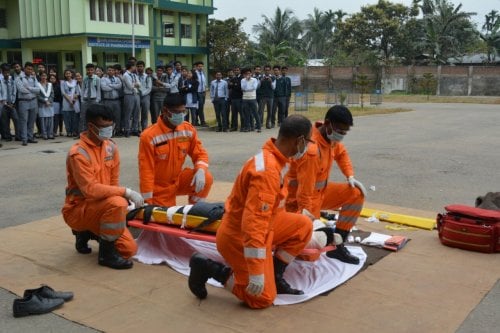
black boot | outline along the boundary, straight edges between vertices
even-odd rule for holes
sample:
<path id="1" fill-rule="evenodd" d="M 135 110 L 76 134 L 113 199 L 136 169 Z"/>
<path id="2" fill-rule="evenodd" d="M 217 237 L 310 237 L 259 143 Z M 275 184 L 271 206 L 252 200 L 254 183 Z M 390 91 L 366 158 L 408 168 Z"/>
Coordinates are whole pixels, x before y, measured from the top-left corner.
<path id="1" fill-rule="evenodd" d="M 277 294 L 284 294 L 301 295 L 305 293 L 301 290 L 295 289 L 291 287 L 283 277 L 283 275 L 288 264 L 282 261 L 276 257 L 273 257 L 274 267 L 275 281 L 277 292 Z"/>
<path id="2" fill-rule="evenodd" d="M 88 242 L 91 238 L 91 233 L 88 231 L 78 231 L 72 230 L 73 236 L 74 234 L 76 239 L 75 244 L 76 251 L 82 254 L 87 254 L 91 253 L 92 249 L 88 246 Z"/>
<path id="3" fill-rule="evenodd" d="M 131 260 L 124 259 L 117 251 L 115 247 L 115 241 L 107 241 L 100 238 L 99 245 L 99 252 L 98 261 L 99 265 L 105 266 L 116 269 L 127 269 L 132 268 L 133 264 Z"/>
<path id="4" fill-rule="evenodd" d="M 231 268 L 218 262 L 214 261 L 199 253 L 194 253 L 191 258 L 189 264 L 191 269 L 188 281 L 189 287 L 192 293 L 200 299 L 205 299 L 207 296 L 207 291 L 205 285 L 209 278 L 213 278 L 222 284 L 225 284 L 231 273 Z"/>
<path id="5" fill-rule="evenodd" d="M 337 259 L 345 263 L 352 264 L 356 265 L 359 264 L 359 258 L 355 256 L 352 255 L 344 245 L 344 244 L 338 244 L 340 245 L 336 245 L 336 249 L 331 251 L 329 251 L 325 254 L 330 258 L 332 258 Z M 344 243 L 347 241 L 347 237 L 349 233 L 349 231 L 348 231 L 337 229 L 335 232 L 341 235 L 344 242 Z"/>

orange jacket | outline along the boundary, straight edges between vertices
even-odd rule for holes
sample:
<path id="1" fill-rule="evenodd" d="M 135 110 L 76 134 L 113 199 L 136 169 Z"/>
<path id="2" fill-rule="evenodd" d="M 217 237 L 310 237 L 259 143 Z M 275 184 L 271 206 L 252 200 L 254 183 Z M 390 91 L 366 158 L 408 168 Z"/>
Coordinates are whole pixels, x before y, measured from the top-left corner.
<path id="1" fill-rule="evenodd" d="M 154 193 L 162 189 L 173 186 L 176 187 L 178 183 L 178 177 L 188 154 L 191 158 L 195 168 L 208 168 L 208 155 L 201 142 L 198 137 L 196 129 L 189 122 L 184 122 L 173 130 L 166 126 L 160 116 L 156 123 L 149 127 L 141 133 L 140 140 L 138 157 L 139 165 L 140 187 L 141 192 L 145 200 L 150 203 Z"/>
<path id="2" fill-rule="evenodd" d="M 261 151 L 245 163 L 235 182 L 231 193 L 226 202 L 222 223 L 225 227 L 221 229 L 231 234 L 235 242 L 243 243 L 244 251 L 244 256 L 248 266 L 249 275 L 257 275 L 264 274 L 265 269 L 264 264 L 267 252 L 271 250 L 273 223 L 274 216 L 283 207 L 286 196 L 286 176 L 289 160 L 276 147 L 273 139 L 269 139 L 264 145 Z"/>
<path id="3" fill-rule="evenodd" d="M 119 186 L 119 179 L 120 159 L 117 145 L 111 140 L 104 140 L 100 146 L 94 144 L 87 136 L 87 132 L 83 132 L 79 142 L 73 145 L 68 153 L 67 160 L 67 178 L 68 184 L 66 188 L 66 203 L 77 200 L 83 196 L 85 199 L 98 200 L 114 196 L 124 196 L 125 192 L 125 188 Z"/>
<path id="4" fill-rule="evenodd" d="M 339 142 L 333 143 L 328 142 L 322 135 L 318 129 L 323 123 L 317 121 L 314 126 L 311 139 L 317 144 L 309 144 L 307 153 L 301 159 L 292 161 L 288 176 L 289 180 L 288 184 L 290 196 L 287 200 L 297 200 L 298 212 L 302 212 L 304 208 L 312 212 L 313 202 L 320 200 L 323 192 L 326 187 L 333 161 L 335 161 L 343 174 L 347 177 L 354 176 L 354 170 L 348 153 L 343 143 Z M 297 193 L 295 197 L 292 197 L 293 193 Z M 291 187 L 295 187 L 292 191 Z"/>

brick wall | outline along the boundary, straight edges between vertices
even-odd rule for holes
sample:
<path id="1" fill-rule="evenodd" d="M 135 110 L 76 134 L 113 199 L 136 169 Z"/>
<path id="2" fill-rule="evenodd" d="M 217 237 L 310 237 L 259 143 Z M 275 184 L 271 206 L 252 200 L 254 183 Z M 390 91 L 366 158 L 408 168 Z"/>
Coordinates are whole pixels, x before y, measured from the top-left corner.
<path id="1" fill-rule="evenodd" d="M 387 94 L 393 91 L 419 92 L 419 88 L 424 80 L 424 73 L 433 73 L 435 91 L 436 95 L 481 96 L 500 96 L 500 66 L 407 66 L 389 67 L 382 69 L 380 73 L 374 73 L 372 69 L 367 67 L 324 67 L 289 67 L 289 75 L 301 75 L 301 85 L 294 90 L 308 90 L 318 92 L 322 92 L 334 90 L 357 91 L 353 81 L 358 73 L 364 74 L 371 80 L 370 89 L 378 89 L 381 83 L 383 92 Z"/>

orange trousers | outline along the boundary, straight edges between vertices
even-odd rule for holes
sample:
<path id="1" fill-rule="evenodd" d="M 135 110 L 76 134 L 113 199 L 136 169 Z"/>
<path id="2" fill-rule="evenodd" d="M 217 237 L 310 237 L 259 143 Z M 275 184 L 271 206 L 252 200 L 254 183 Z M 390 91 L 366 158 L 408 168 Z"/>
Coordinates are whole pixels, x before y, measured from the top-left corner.
<path id="1" fill-rule="evenodd" d="M 63 217 L 66 223 L 75 231 L 89 231 L 108 241 L 115 241 L 115 246 L 119 253 L 125 258 L 129 258 L 136 254 L 137 250 L 137 245 L 130 232 L 126 227 L 126 216 L 128 203 L 125 198 L 118 196 L 114 196 L 101 200 L 78 200 L 72 203 L 66 203 L 62 210 Z"/>
<path id="2" fill-rule="evenodd" d="M 313 206 L 310 211 L 314 216 L 319 217 L 321 210 L 335 210 L 341 207 L 339 214 L 339 218 L 336 225 L 337 229 L 348 231 L 354 226 L 362 210 L 364 202 L 364 197 L 361 191 L 356 187 L 352 187 L 347 183 L 337 183 L 329 182 L 323 191 L 317 191 L 312 201 L 313 202 Z M 287 211 L 296 212 L 298 208 L 296 201 L 287 202 L 286 207 Z M 289 197 L 295 197 L 294 187 L 289 187 Z"/>
<path id="3" fill-rule="evenodd" d="M 312 230 L 312 224 L 309 218 L 299 214 L 289 213 L 282 210 L 276 214 L 274 221 L 274 230 L 270 231 L 267 237 L 266 244 L 266 255 L 264 273 L 264 292 L 258 297 L 247 294 L 246 290 L 249 280 L 249 274 L 243 250 L 243 237 L 240 231 L 236 232 L 226 226 L 228 224 L 223 224 L 218 228 L 216 242 L 218 251 L 219 251 L 233 271 L 234 285 L 231 292 L 250 307 L 255 309 L 264 308 L 271 306 L 277 294 L 274 276 L 273 254 L 271 250 L 275 249 L 275 255 L 283 261 L 288 263 L 301 253 L 311 238 Z"/>
<path id="4" fill-rule="evenodd" d="M 195 184 L 191 185 L 192 180 L 196 170 L 189 168 L 184 168 L 179 175 L 178 181 L 173 184 L 156 188 L 153 195 L 153 204 L 168 207 L 176 205 L 176 196 L 184 195 L 188 195 L 189 204 L 193 204 L 207 197 L 213 183 L 213 175 L 207 170 L 205 170 L 205 187 L 198 193 L 195 192 Z"/>

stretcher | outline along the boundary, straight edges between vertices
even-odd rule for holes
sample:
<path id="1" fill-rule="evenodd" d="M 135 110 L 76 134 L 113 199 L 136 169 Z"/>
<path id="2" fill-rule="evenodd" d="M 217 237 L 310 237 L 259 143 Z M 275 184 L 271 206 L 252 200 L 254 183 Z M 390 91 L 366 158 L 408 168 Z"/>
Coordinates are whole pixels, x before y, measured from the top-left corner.
<path id="1" fill-rule="evenodd" d="M 197 216 L 188 214 L 189 210 L 185 213 L 177 213 L 180 207 L 173 207 L 147 206 L 142 208 L 134 209 L 127 214 L 127 222 L 128 226 L 150 231 L 161 233 L 184 238 L 214 243 L 216 242 L 216 232 L 221 222 L 220 219 L 211 221 L 206 217 Z M 304 249 L 297 259 L 312 261 L 318 260 L 321 253 L 336 249 L 333 244 L 320 249 Z"/>

